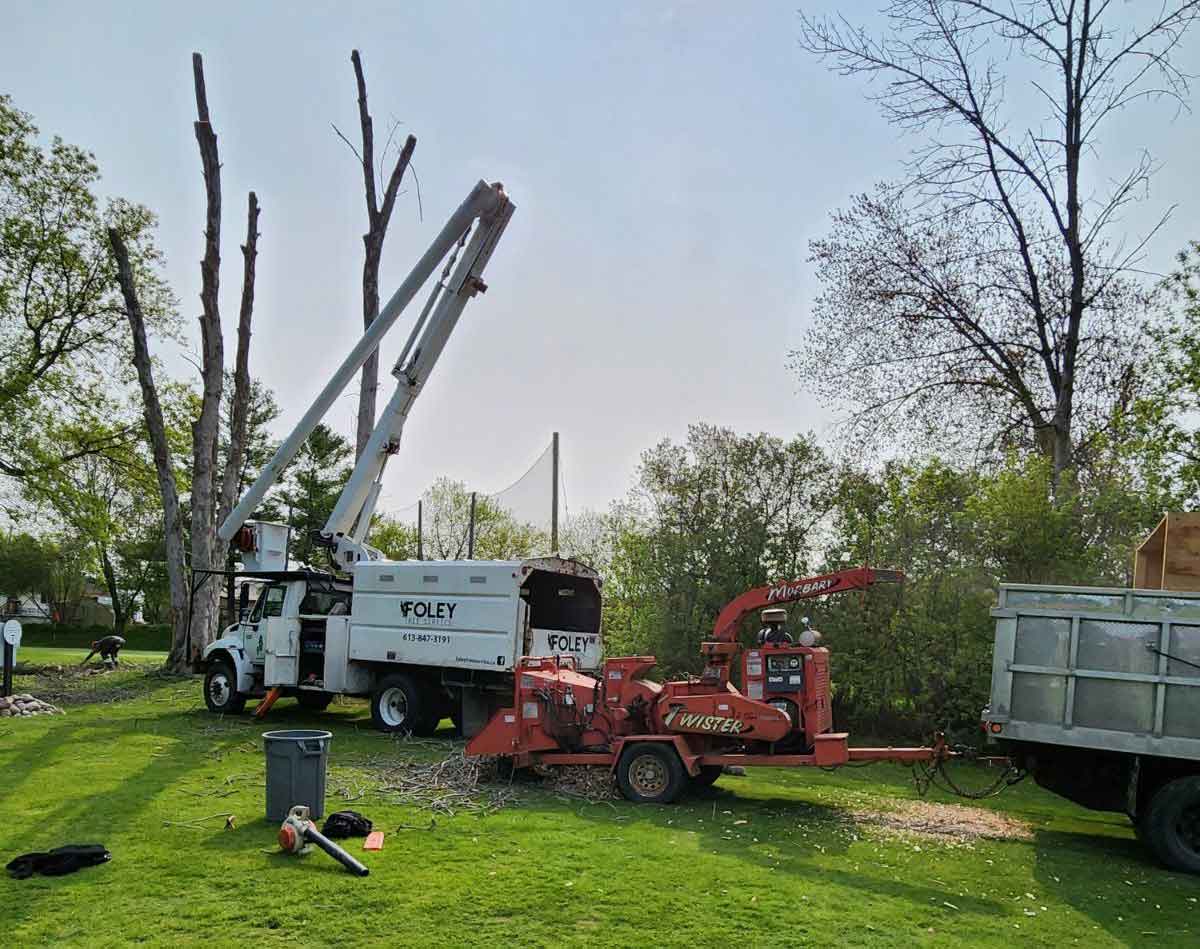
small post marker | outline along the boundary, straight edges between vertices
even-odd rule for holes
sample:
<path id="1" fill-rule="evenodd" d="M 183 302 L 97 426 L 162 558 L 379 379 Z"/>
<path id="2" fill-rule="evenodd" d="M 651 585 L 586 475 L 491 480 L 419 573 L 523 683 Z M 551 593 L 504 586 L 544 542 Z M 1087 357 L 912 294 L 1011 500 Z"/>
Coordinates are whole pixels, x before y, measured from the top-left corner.
<path id="1" fill-rule="evenodd" d="M 12 695 L 12 680 L 16 649 L 20 643 L 22 631 L 20 624 L 16 619 L 10 619 L 3 625 L 3 682 L 0 691 L 5 698 Z"/>

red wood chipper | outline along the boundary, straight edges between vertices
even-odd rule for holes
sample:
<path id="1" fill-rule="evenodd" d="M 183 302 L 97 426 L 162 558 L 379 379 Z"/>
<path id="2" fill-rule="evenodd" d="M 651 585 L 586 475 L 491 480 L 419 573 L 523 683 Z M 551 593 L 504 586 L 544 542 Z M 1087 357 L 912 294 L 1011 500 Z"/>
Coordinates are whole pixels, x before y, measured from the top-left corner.
<path id="1" fill-rule="evenodd" d="M 687 787 L 712 785 L 725 766 L 830 767 L 865 761 L 939 762 L 951 756 L 940 737 L 928 748 L 850 748 L 847 734 L 832 730 L 828 649 L 820 645 L 820 634 L 806 627 L 794 638 L 787 630 L 781 604 L 904 580 L 902 572 L 864 567 L 750 589 L 726 605 L 718 616 L 711 638 L 700 646 L 705 665 L 701 676 L 660 683 L 645 678 L 657 660 L 649 655 L 606 659 L 598 678 L 580 673 L 570 657 L 523 657 L 516 666 L 513 706 L 499 710 L 465 748 L 469 756 L 506 756 L 517 769 L 534 765 L 598 765 L 613 768 L 622 794 L 634 802 L 670 802 Z M 749 613 L 762 608 L 763 625 L 756 647 L 741 653 L 742 692 L 730 681 L 730 670 L 741 649 L 738 639 L 739 624 Z"/>

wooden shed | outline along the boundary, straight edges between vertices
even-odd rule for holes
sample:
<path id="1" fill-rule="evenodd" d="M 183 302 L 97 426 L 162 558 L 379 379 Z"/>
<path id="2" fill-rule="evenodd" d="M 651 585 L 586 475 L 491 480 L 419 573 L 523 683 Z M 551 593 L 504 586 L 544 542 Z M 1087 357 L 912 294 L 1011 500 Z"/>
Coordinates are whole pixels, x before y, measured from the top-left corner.
<path id="1" fill-rule="evenodd" d="M 1193 591 L 1200 591 L 1200 512 L 1170 512 L 1165 514 L 1157 526 L 1136 549 L 1134 563 L 1134 587 L 1143 589 Z"/>

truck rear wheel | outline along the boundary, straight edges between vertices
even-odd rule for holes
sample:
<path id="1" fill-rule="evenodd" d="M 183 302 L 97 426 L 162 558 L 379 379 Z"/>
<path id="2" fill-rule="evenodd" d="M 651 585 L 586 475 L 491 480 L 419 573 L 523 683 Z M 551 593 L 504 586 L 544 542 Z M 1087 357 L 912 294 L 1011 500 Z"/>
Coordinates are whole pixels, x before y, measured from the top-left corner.
<path id="1" fill-rule="evenodd" d="M 1160 788 L 1153 796 L 1141 822 L 1140 836 L 1162 863 L 1173 869 L 1193 873 L 1200 873 L 1200 776 L 1190 776 L 1171 781 Z"/>
<path id="2" fill-rule="evenodd" d="M 227 662 L 222 660 L 212 663 L 208 668 L 204 682 L 204 695 L 206 707 L 212 712 L 218 714 L 237 714 L 243 711 L 248 697 L 237 691 L 237 677 L 233 667 Z"/>
<path id="3" fill-rule="evenodd" d="M 640 742 L 627 747 L 623 752 L 617 766 L 617 783 L 624 797 L 635 803 L 669 803 L 677 797 L 685 785 L 686 775 L 674 746 L 664 742 Z"/>
<path id="4" fill-rule="evenodd" d="M 412 677 L 403 673 L 385 676 L 378 684 L 371 697 L 371 712 L 373 725 L 379 730 L 392 733 L 409 734 L 420 730 L 424 722 L 423 693 Z"/>

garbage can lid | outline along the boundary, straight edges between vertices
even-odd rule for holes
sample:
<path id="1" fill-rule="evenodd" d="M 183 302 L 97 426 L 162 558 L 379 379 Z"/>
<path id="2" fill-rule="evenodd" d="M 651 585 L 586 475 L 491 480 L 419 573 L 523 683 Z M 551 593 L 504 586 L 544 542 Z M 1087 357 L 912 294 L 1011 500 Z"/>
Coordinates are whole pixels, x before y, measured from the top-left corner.
<path id="1" fill-rule="evenodd" d="M 306 740 L 328 739 L 332 737 L 332 732 L 316 729 L 291 729 L 270 731 L 262 734 L 264 740 L 286 741 L 291 740 L 299 741 Z"/>

